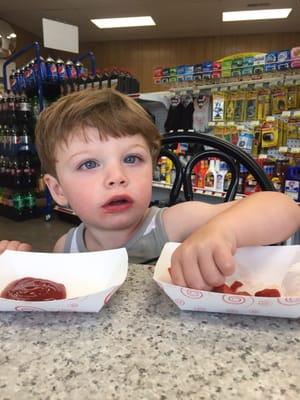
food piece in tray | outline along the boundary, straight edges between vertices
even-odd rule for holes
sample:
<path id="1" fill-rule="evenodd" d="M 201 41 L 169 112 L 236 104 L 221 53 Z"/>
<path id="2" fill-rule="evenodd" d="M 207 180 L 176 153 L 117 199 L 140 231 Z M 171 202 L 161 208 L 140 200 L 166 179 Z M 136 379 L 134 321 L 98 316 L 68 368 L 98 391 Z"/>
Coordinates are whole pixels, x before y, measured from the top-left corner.
<path id="1" fill-rule="evenodd" d="M 251 296 L 253 295 L 252 294 L 248 292 L 243 290 L 239 291 L 237 290 L 240 288 L 245 284 L 240 281 L 235 280 L 229 287 L 229 285 L 225 283 L 219 286 L 215 287 L 214 287 L 210 290 L 213 292 L 227 294 L 232 294 L 246 296 Z M 254 292 L 256 293 L 252 296 L 262 297 L 281 297 L 281 294 L 279 290 L 275 288 L 264 288 L 264 289 Z M 171 269 L 169 266 L 168 271 L 171 277 Z"/>
<path id="2" fill-rule="evenodd" d="M 3 289 L 0 297 L 13 300 L 30 301 L 48 301 L 66 299 L 66 290 L 63 284 L 52 281 L 49 280 L 31 277 L 24 277 L 26 278 L 19 279 L 12 282 Z"/>
<path id="3" fill-rule="evenodd" d="M 242 285 L 243 287 L 243 283 L 239 281 L 235 281 L 230 285 L 232 286 L 229 286 L 226 284 L 221 285 L 217 287 L 212 288 L 212 291 L 215 292 L 229 294 L 234 294 L 248 296 L 251 294 L 245 291 L 237 291 Z"/>
<path id="4" fill-rule="evenodd" d="M 246 296 L 250 296 L 252 295 L 248 292 L 244 291 L 237 291 L 242 285 L 243 287 L 243 283 L 239 281 L 235 281 L 229 286 L 226 284 L 220 285 L 222 286 L 215 287 L 211 290 L 214 292 L 230 294 L 233 294 Z M 278 289 L 272 288 L 266 288 L 259 291 L 255 292 L 254 296 L 261 297 L 280 297 L 281 295 Z"/>
<path id="5" fill-rule="evenodd" d="M 274 288 L 270 289 L 267 288 L 256 292 L 255 291 L 255 296 L 262 297 L 279 297 L 281 296 L 280 291 Z"/>

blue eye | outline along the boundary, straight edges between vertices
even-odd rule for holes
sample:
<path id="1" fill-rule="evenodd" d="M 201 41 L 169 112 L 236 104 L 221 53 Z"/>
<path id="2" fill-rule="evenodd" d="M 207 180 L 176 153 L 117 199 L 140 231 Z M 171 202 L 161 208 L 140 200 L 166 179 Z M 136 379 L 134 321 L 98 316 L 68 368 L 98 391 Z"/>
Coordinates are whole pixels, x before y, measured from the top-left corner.
<path id="1" fill-rule="evenodd" d="M 89 160 L 80 165 L 79 169 L 84 169 L 84 170 L 96 168 L 98 164 L 94 161 L 93 160 Z"/>
<path id="2" fill-rule="evenodd" d="M 129 155 L 125 157 L 124 162 L 129 164 L 133 164 L 140 160 L 141 160 L 141 158 L 135 155 Z"/>

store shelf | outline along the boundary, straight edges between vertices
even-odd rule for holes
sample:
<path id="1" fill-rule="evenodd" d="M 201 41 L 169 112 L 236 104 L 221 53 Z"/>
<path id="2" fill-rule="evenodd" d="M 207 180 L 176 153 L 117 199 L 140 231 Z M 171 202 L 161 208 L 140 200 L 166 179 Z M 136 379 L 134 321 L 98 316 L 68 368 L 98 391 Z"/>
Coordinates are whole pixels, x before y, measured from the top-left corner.
<path id="1" fill-rule="evenodd" d="M 221 191 L 217 191 L 209 189 L 205 189 L 194 187 L 193 188 L 193 193 L 197 195 L 202 195 L 219 198 L 225 198 L 226 192 Z M 159 188 L 167 190 L 171 190 L 172 186 L 172 185 L 161 182 L 153 181 L 152 186 L 156 188 Z M 239 199 L 245 197 L 245 195 L 237 193 L 239 194 L 236 195 L 236 199 Z M 183 191 L 183 189 L 180 190 Z"/>

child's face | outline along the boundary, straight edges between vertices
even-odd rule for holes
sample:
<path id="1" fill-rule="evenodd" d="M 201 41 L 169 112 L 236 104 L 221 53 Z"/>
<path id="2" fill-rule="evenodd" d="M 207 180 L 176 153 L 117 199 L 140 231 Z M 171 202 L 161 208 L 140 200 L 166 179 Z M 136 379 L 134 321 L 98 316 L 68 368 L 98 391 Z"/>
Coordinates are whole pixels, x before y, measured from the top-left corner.
<path id="1" fill-rule="evenodd" d="M 152 182 L 152 159 L 147 143 L 141 135 L 128 136 L 120 138 L 114 138 L 110 137 L 106 140 L 100 140 L 97 128 L 85 128 L 88 136 L 88 143 L 81 134 L 74 135 L 69 141 L 68 146 L 62 145 L 56 151 L 57 164 L 56 165 L 57 179 L 49 175 L 45 175 L 45 180 L 55 201 L 62 206 L 68 204 L 85 224 L 101 229 L 111 230 L 116 229 L 125 229 L 138 223 L 148 207 L 151 200 Z"/>

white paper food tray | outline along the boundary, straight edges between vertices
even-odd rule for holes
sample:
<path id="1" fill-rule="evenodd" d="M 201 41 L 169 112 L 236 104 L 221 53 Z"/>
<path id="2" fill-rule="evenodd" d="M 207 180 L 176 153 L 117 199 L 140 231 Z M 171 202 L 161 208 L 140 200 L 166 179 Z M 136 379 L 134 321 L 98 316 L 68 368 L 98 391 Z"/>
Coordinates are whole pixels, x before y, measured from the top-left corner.
<path id="1" fill-rule="evenodd" d="M 0 293 L 12 281 L 26 277 L 31 277 L 51 280 L 60 283 L 64 284 L 66 288 L 67 298 L 63 300 L 43 301 L 19 301 L 0 298 L 0 311 L 34 311 L 91 312 L 99 312 L 105 303 L 106 305 L 110 298 L 123 283 L 126 279 L 128 267 L 128 256 L 125 248 L 110 250 L 96 252 L 76 253 L 46 253 L 13 251 L 7 250 L 0 256 Z"/>
<path id="2" fill-rule="evenodd" d="M 172 284 L 168 269 L 171 265 L 171 255 L 179 244 L 170 242 L 165 245 L 155 268 L 154 279 L 161 288 L 181 310 L 243 314 L 279 317 L 300 318 L 300 246 L 267 246 L 242 248 L 238 249 L 235 256 L 236 262 L 236 272 L 225 281 L 229 285 L 236 280 L 243 282 L 246 285 L 238 290 L 253 292 L 267 288 L 278 288 L 282 296 L 277 298 L 248 296 L 225 294 L 186 288 Z"/>

